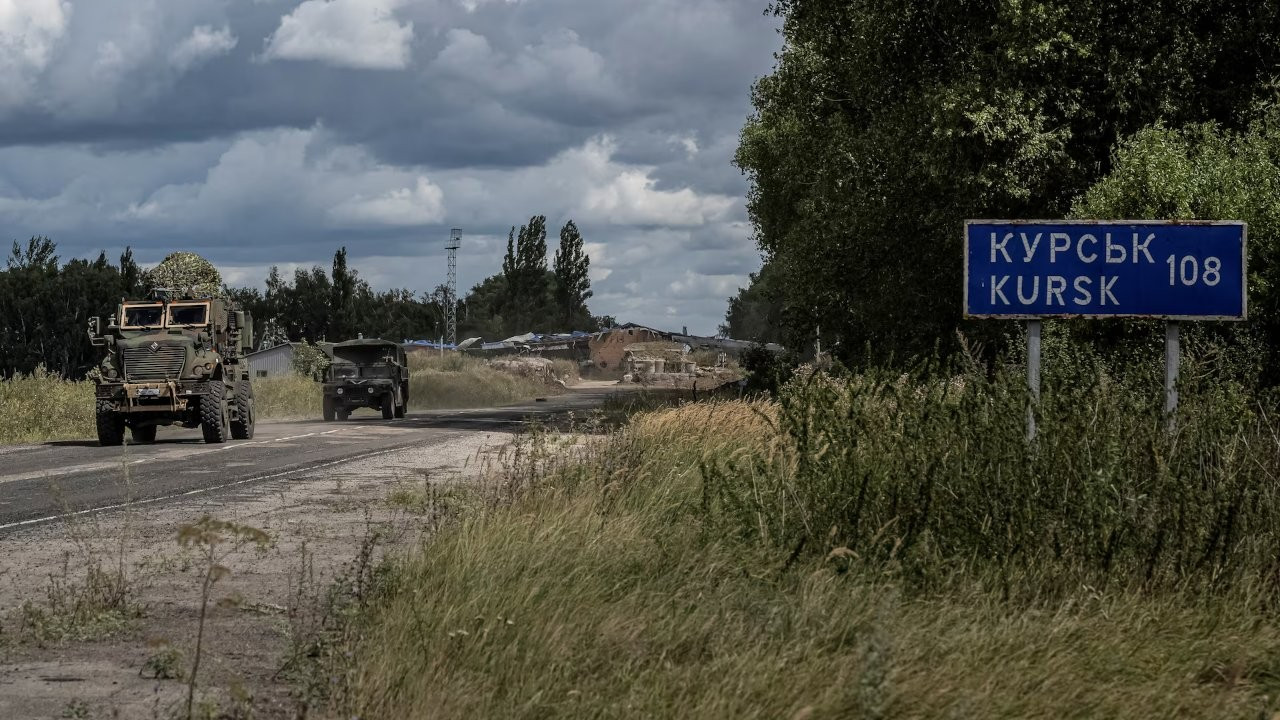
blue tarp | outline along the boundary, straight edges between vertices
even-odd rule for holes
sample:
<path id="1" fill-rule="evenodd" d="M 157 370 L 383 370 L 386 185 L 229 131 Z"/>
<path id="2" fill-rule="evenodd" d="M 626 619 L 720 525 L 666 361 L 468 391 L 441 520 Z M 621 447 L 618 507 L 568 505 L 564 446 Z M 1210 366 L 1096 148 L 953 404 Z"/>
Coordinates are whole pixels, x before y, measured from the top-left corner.
<path id="1" fill-rule="evenodd" d="M 449 343 L 441 343 L 437 341 L 423 340 L 413 340 L 405 339 L 401 345 L 423 347 L 434 349 L 455 349 L 456 345 Z"/>

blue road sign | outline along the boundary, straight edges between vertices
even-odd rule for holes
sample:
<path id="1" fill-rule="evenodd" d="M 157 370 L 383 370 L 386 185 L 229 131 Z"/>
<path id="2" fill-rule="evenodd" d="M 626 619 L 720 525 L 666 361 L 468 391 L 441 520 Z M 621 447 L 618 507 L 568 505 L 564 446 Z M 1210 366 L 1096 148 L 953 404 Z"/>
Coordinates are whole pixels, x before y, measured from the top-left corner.
<path id="1" fill-rule="evenodd" d="M 1099 317 L 1154 317 L 1178 320 L 1243 320 L 1247 313 L 1246 262 L 1246 225 L 1239 222 L 1075 221 L 1004 221 L 972 220 L 965 223 L 965 316 L 990 318 Z"/>

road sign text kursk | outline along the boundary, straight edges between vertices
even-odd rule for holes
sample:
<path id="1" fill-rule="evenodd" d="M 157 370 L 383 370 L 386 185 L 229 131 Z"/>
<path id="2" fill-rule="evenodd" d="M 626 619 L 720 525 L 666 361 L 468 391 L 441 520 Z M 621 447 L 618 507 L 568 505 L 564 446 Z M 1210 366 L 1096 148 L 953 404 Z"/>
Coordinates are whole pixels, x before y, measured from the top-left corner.
<path id="1" fill-rule="evenodd" d="M 972 317 L 1027 318 L 1086 316 L 1115 317 L 1157 317 L 1182 320 L 1238 320 L 1246 318 L 1246 227 L 1237 222 L 981 221 L 965 222 L 965 314 Z"/>

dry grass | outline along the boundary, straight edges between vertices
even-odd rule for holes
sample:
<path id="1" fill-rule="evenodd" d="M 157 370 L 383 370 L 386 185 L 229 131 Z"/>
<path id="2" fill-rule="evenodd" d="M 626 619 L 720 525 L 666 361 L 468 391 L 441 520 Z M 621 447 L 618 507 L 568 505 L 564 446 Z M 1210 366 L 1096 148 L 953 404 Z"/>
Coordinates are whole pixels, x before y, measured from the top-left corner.
<path id="1" fill-rule="evenodd" d="M 798 545 L 777 546 L 767 526 L 798 525 L 824 497 L 836 517 L 855 495 L 801 496 L 838 487 L 776 482 L 810 473 L 887 473 L 872 489 L 909 518 L 922 501 L 951 523 L 932 553 L 965 552 L 958 512 L 985 509 L 997 531 L 1020 500 L 1000 489 L 1022 482 L 998 454 L 1011 448 L 968 446 L 961 456 L 985 468 L 991 493 L 971 496 L 963 485 L 938 481 L 938 493 L 925 500 L 914 481 L 941 468 L 961 444 L 945 442 L 947 423 L 974 414 L 948 414 L 958 401 L 947 387 L 903 386 L 892 395 L 873 382 L 877 393 L 860 400 L 850 389 L 828 408 L 725 401 L 638 414 L 625 429 L 557 463 L 530 445 L 496 482 L 512 487 L 511 503 L 474 510 L 422 550 L 387 566 L 380 597 L 349 633 L 353 656 L 333 667 L 335 712 L 369 718 L 538 717 L 768 718 L 925 717 L 1271 717 L 1280 707 L 1280 626 L 1274 615 L 1273 565 L 1247 566 L 1226 585 L 1132 583 L 1127 565 L 1087 583 L 1062 583 L 1075 565 L 1046 557 L 1019 568 L 992 557 L 928 566 L 925 551 L 901 546 L 908 531 L 889 523 L 858 544 L 837 528 L 820 528 Z M 848 453 L 834 435 L 797 434 L 789 425 L 810 416 L 830 425 L 882 415 L 870 444 Z M 1065 540 L 1088 505 L 1105 501 L 1082 484 L 1054 526 Z M 1107 422 L 1134 422 L 1095 407 L 1083 427 L 1056 425 L 1056 432 L 1115 431 Z M 1050 455 L 1061 468 L 1034 466 L 1040 485 L 1070 470 Z M 1186 443 L 1193 441 L 1210 416 L 1188 420 Z M 1186 569 L 1222 580 L 1226 565 Z M 1206 472 L 1185 457 L 1167 471 Z M 707 475 L 734 486 L 721 496 Z M 1125 495 L 1115 500 L 1124 507 L 1143 500 Z"/>
<path id="2" fill-rule="evenodd" d="M 322 410 L 322 392 L 320 384 L 307 377 L 296 375 L 286 375 L 269 378 L 261 378 L 253 380 L 255 409 L 260 420 L 311 419 L 320 417 Z"/>
<path id="3" fill-rule="evenodd" d="M 484 360 L 459 353 L 447 353 L 442 356 L 414 352 L 410 357 L 410 391 L 411 407 L 418 409 L 443 409 L 496 406 L 526 402 L 536 397 L 559 393 L 559 387 L 547 384 L 533 378 L 514 375 L 488 366 Z M 556 365 L 556 373 L 563 369 Z"/>
<path id="4" fill-rule="evenodd" d="M 0 444 L 21 444 L 93 437 L 95 433 L 94 410 L 94 385 L 88 381 L 71 382 L 38 368 L 32 375 L 20 375 L 0 383 Z"/>

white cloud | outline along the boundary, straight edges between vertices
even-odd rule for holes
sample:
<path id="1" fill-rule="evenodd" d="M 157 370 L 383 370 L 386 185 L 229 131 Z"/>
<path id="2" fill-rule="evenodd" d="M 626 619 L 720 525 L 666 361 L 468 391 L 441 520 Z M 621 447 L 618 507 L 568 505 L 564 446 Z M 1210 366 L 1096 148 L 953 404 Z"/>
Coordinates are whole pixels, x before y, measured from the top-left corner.
<path id="1" fill-rule="evenodd" d="M 667 142 L 678 145 L 684 149 L 686 155 L 686 159 L 692 161 L 698 154 L 700 150 L 697 140 L 694 136 L 690 135 L 681 136 L 679 135 L 672 135 Z"/>
<path id="2" fill-rule="evenodd" d="M 587 140 L 582 146 L 564 151 L 542 165 L 511 170 L 455 171 L 439 174 L 438 179 L 456 208 L 461 208 L 466 216 L 460 221 L 501 222 L 516 208 L 524 208 L 596 225 L 659 225 L 673 228 L 702 226 L 725 219 L 742 201 L 726 195 L 698 192 L 692 188 L 658 189 L 653 167 L 623 163 L 615 160 L 616 144 L 608 135 Z"/>
<path id="3" fill-rule="evenodd" d="M 264 59 L 313 60 L 336 66 L 364 69 L 404 69 L 410 63 L 413 22 L 400 23 L 394 16 L 394 10 L 401 4 L 401 0 L 307 0 L 281 19 L 279 27 L 266 41 Z"/>
<path id="4" fill-rule="evenodd" d="M 28 99 L 37 78 L 49 64 L 55 48 L 65 34 L 71 12 L 71 4 L 57 0 L 0 0 L 0 109 L 6 109 L 23 103 Z"/>
<path id="5" fill-rule="evenodd" d="M 328 145 L 325 133 L 319 129 L 300 130 L 284 129 L 242 135 L 229 145 L 200 182 L 162 185 L 115 215 L 119 221 L 186 227 L 203 223 L 206 227 L 232 229 L 255 223 L 287 223 L 287 227 L 314 231 L 342 229 L 372 231 L 389 227 L 398 228 L 436 223 L 445 217 L 443 192 L 419 171 L 388 167 L 375 161 L 358 147 Z"/>
<path id="6" fill-rule="evenodd" d="M 217 30 L 208 25 L 201 25 L 194 28 L 191 34 L 170 51 L 169 60 L 180 73 L 220 55 L 230 52 L 238 44 L 238 38 L 232 34 L 229 26 L 225 25 Z"/>
<path id="7" fill-rule="evenodd" d="M 582 167 L 597 181 L 591 184 L 580 201 L 580 211 L 584 217 L 595 218 L 616 224 L 679 226 L 699 226 L 724 217 L 737 202 L 735 198 L 714 194 L 701 194 L 690 188 L 671 190 L 657 190 L 652 167 L 619 167 L 611 160 L 616 147 L 611 138 L 604 137 L 589 142 L 584 148 L 572 152 L 569 161 Z"/>
<path id="8" fill-rule="evenodd" d="M 597 52 L 585 46 L 577 33 L 569 28 L 562 27 L 543 34 L 536 43 L 526 44 L 510 54 L 494 48 L 485 36 L 464 28 L 452 28 L 446 33 L 447 43 L 432 63 L 431 70 L 474 83 L 497 96 L 527 93 L 546 96 L 548 88 L 554 88 L 557 95 L 568 93 L 573 96 L 603 99 L 618 99 L 622 94 L 606 67 L 605 59 Z"/>
<path id="9" fill-rule="evenodd" d="M 717 275 L 699 274 L 687 269 L 682 276 L 668 284 L 667 288 L 669 297 L 680 299 L 722 299 L 734 295 L 739 288 L 745 285 L 748 278 L 744 276 L 728 274 L 724 275 Z"/>
<path id="10" fill-rule="evenodd" d="M 443 191 L 424 177 L 419 175 L 413 188 L 405 187 L 397 188 L 373 197 L 357 195 L 334 207 L 329 215 L 339 221 L 360 226 L 364 225 L 405 226 L 423 225 L 442 221 L 444 217 Z"/>
<path id="11" fill-rule="evenodd" d="M 477 9 L 486 4 L 502 2 L 509 5 L 521 2 L 521 0 L 458 0 L 458 4 L 469 13 L 474 13 Z"/>

